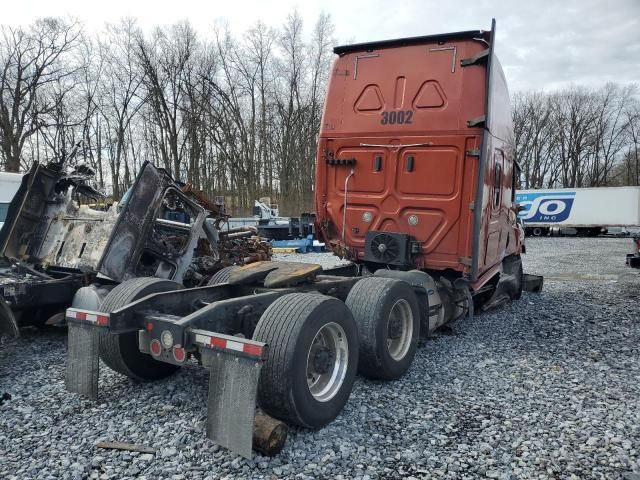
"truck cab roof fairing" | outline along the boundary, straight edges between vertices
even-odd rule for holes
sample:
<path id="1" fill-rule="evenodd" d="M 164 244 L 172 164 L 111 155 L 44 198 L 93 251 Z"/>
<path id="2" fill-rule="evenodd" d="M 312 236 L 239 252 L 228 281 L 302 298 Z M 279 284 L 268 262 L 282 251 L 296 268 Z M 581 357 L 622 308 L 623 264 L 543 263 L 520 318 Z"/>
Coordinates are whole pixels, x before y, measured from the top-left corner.
<path id="1" fill-rule="evenodd" d="M 488 41 L 487 35 L 489 32 L 482 30 L 470 30 L 457 32 L 394 39 L 368 42 L 344 45 L 335 47 L 333 50 L 334 54 L 342 55 L 349 53 L 364 51 L 370 51 L 378 49 L 390 48 L 394 48 L 403 46 L 418 45 L 426 43 L 432 43 L 435 41 L 444 43 L 457 40 L 474 39 L 476 38 Z"/>

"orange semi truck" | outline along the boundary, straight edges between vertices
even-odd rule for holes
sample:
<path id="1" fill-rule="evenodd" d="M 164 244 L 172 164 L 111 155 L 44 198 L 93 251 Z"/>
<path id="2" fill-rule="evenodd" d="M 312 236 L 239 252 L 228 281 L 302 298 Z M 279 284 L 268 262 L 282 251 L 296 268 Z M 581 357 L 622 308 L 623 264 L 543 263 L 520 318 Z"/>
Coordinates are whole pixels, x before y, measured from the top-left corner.
<path id="1" fill-rule="evenodd" d="M 467 283 L 478 304 L 490 302 L 505 293 L 518 297 L 523 279 L 520 255 L 523 249 L 523 231 L 517 221 L 515 190 L 518 173 L 510 142 L 513 136 L 508 91 L 503 70 L 494 53 L 495 21 L 491 31 L 472 31 L 343 46 L 333 49 L 339 56 L 333 66 L 320 134 L 316 181 L 317 230 L 334 252 L 360 263 L 371 272 L 381 269 L 417 269 L 432 276 L 445 296 L 455 295 L 450 286 L 455 281 Z M 454 308 L 448 308 L 447 318 L 455 314 Z M 504 288 L 497 288 L 502 274 Z"/>
<path id="2" fill-rule="evenodd" d="M 420 335 L 427 335 L 445 322 L 474 312 L 474 304 L 485 306 L 520 296 L 524 284 L 521 263 L 523 230 L 516 220 L 517 209 L 514 201 L 515 165 L 509 146 L 511 131 L 508 94 L 503 73 L 494 54 L 495 24 L 490 31 L 472 31 L 337 47 L 322 124 L 317 161 L 316 202 L 318 231 L 335 252 L 354 261 L 348 266 L 327 270 L 313 263 L 261 262 L 222 269 L 204 287 L 186 288 L 166 273 L 176 271 L 172 257 L 163 254 L 154 278 L 120 274 L 120 284 L 93 285 L 80 289 L 66 315 L 69 327 L 66 389 L 94 398 L 98 395 L 100 358 L 110 369 L 135 380 L 152 380 L 171 375 L 192 358 L 210 371 L 206 436 L 224 446 L 249 458 L 253 447 L 281 445 L 283 423 L 257 420 L 256 401 L 262 412 L 284 423 L 317 429 L 334 420 L 348 400 L 356 373 L 381 380 L 399 379 L 411 366 Z M 118 219 L 97 269 L 108 278 L 137 263 L 134 246 L 167 225 L 160 208 L 142 208 L 130 199 Z M 200 234 L 196 220 L 182 227 L 185 245 L 192 245 Z M 149 164 L 140 173 L 134 191 L 144 176 L 166 178 L 166 174 Z M 161 182 L 154 196 L 180 195 L 173 184 Z M 206 214 L 193 207 L 195 220 Z"/>

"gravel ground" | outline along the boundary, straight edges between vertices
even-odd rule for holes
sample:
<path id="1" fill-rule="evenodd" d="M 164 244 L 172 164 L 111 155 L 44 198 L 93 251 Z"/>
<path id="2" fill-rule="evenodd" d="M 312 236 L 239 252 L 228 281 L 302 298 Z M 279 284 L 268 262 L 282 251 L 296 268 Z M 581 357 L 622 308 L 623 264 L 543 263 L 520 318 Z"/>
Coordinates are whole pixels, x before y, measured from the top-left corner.
<path id="1" fill-rule="evenodd" d="M 274 254 L 273 259 L 277 261 L 316 263 L 321 265 L 325 268 L 329 268 L 335 266 L 345 265 L 349 263 L 347 260 L 343 260 L 329 253 L 308 253 L 304 254 Z"/>
<path id="2" fill-rule="evenodd" d="M 524 294 L 522 300 L 476 317 L 473 322 L 461 320 L 423 343 L 408 374 L 398 382 L 384 383 L 357 379 L 350 401 L 335 422 L 320 431 L 292 430 L 283 453 L 272 459 L 257 457 L 252 461 L 240 459 L 207 441 L 204 430 L 207 376 L 202 368 L 188 367 L 169 380 L 138 385 L 103 368 L 101 372 L 101 401 L 95 404 L 65 392 L 63 381 L 66 343 L 64 331 L 25 331 L 22 339 L 0 351 L 0 424 L 0 478 L 202 479 L 227 478 L 484 478 L 640 478 L 640 456 L 640 272 L 624 269 L 624 256 L 632 247 L 629 239 L 562 239 L 530 240 L 525 270 L 548 276 L 542 295 Z M 131 442 L 158 448 L 157 456 L 94 448 L 98 440 Z M 332 263 L 330 255 L 299 255 L 299 260 Z"/>

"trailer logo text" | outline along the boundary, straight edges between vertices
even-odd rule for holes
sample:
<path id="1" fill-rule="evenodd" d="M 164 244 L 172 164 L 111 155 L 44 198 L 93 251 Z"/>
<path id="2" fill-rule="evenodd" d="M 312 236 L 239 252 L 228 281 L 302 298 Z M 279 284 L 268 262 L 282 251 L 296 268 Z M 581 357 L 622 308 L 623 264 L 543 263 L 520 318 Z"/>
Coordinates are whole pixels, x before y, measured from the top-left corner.
<path id="1" fill-rule="evenodd" d="M 533 223 L 548 223 L 561 222 L 567 219 L 571 211 L 576 192 L 566 192 L 544 193 L 528 192 L 530 193 L 516 193 L 516 202 L 526 208 L 517 215 L 522 221 Z"/>

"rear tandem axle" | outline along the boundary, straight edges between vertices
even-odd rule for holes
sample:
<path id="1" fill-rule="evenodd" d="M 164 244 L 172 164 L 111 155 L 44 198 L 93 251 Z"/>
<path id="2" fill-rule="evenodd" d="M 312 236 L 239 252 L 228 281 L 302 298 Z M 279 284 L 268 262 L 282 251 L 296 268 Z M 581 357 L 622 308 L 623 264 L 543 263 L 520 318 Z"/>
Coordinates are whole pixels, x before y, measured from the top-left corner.
<path id="1" fill-rule="evenodd" d="M 443 290 L 444 280 L 436 282 L 428 273 L 415 270 L 406 272 L 381 269 L 369 277 L 344 276 L 345 270 L 323 271 L 319 265 L 281 262 L 260 262 L 240 267 L 228 267 L 214 276 L 208 286 L 186 289 L 174 281 L 145 277 L 125 281 L 111 290 L 86 288 L 80 290 L 66 316 L 69 326 L 69 342 L 66 378 L 67 390 L 96 399 L 98 394 L 99 358 L 112 369 L 136 380 L 151 380 L 166 377 L 193 358 L 210 371 L 207 424 L 207 436 L 219 444 L 250 459 L 253 447 L 265 453 L 277 453 L 284 443 L 286 426 L 266 416 L 256 416 L 256 400 L 262 411 L 283 422 L 309 428 L 319 428 L 329 423 L 340 413 L 350 394 L 356 371 L 367 377 L 388 380 L 400 378 L 412 363 L 420 334 L 427 334 L 447 321 L 468 312 L 467 292 Z M 516 293 L 522 289 L 516 277 L 503 274 Z M 504 297 L 504 288 L 495 288 Z"/>

